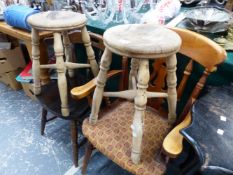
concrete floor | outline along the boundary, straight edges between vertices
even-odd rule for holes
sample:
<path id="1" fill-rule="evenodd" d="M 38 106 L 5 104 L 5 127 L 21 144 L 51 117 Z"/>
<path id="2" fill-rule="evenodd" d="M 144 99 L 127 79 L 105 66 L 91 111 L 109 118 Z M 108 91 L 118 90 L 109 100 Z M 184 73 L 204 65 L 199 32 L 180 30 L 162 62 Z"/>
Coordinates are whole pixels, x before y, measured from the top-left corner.
<path id="1" fill-rule="evenodd" d="M 44 136 L 40 136 L 40 125 L 41 105 L 36 101 L 34 101 L 27 97 L 22 90 L 18 91 L 12 90 L 4 84 L 0 83 L 0 175 L 77 175 L 81 175 L 81 169 L 85 146 L 80 147 L 79 156 L 79 168 L 74 168 L 72 161 L 72 154 L 70 134 L 70 124 L 68 120 L 56 119 L 47 123 Z M 95 152 L 92 156 L 90 163 L 89 161 L 87 175 L 132 175 L 108 159 L 99 152 Z M 185 153 L 176 160 L 171 161 L 168 165 L 166 175 L 191 175 L 196 173 L 180 173 L 179 167 L 179 162 L 184 160 L 188 157 Z M 84 139 L 83 135 L 79 134 L 79 142 Z"/>
<path id="2" fill-rule="evenodd" d="M 15 91 L 0 83 L 0 150 L 0 175 L 64 175 L 62 174 L 69 175 L 73 174 L 78 175 L 80 174 L 80 167 L 74 169 L 72 162 L 72 153 L 70 137 L 70 127 L 69 122 L 61 119 L 56 119 L 46 125 L 45 136 L 40 136 L 40 121 L 41 107 L 36 100 L 34 101 L 27 97 L 22 90 L 18 91 Z M 88 167 L 88 175 L 131 175 L 98 152 L 93 155 Z M 82 163 L 84 152 L 84 146 L 82 146 L 79 151 L 80 165 L 82 165 Z M 79 137 L 79 141 L 83 139 L 83 137 L 80 133 Z"/>

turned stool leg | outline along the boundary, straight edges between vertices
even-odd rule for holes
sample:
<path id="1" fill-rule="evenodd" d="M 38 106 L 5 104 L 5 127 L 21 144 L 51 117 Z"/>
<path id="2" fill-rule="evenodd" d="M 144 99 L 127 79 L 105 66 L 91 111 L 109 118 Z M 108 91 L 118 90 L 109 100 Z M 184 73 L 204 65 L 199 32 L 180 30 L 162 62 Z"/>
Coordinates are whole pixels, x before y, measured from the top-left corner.
<path id="1" fill-rule="evenodd" d="M 140 162 L 141 152 L 141 147 L 143 132 L 143 118 L 144 120 L 146 106 L 147 100 L 146 92 L 148 85 L 150 75 L 149 70 L 149 61 L 147 60 L 140 60 L 139 65 L 138 75 L 137 92 L 136 96 L 134 100 L 135 104 L 135 109 L 133 123 L 131 127 L 132 127 L 133 142 L 131 156 L 133 163 L 137 164 Z"/>
<path id="2" fill-rule="evenodd" d="M 56 64 L 58 76 L 58 85 L 61 102 L 61 111 L 63 116 L 69 116 L 68 102 L 67 91 L 67 82 L 65 74 L 66 74 L 66 68 L 65 63 L 63 57 L 64 53 L 63 52 L 63 47 L 61 38 L 61 34 L 59 33 L 54 33 L 54 48 L 56 59 Z"/>
<path id="3" fill-rule="evenodd" d="M 136 87 L 135 85 L 137 83 L 133 81 L 135 81 L 137 77 L 137 73 L 139 65 L 139 59 L 132 58 L 131 60 L 131 64 L 130 67 L 131 67 L 129 75 L 129 89 L 132 89 Z"/>
<path id="4" fill-rule="evenodd" d="M 71 45 L 69 37 L 67 32 L 63 32 L 63 45 L 64 43 L 65 54 L 66 62 L 72 62 L 72 45 Z M 70 77 L 74 77 L 74 70 L 70 69 L 68 69 L 68 73 Z"/>
<path id="5" fill-rule="evenodd" d="M 86 27 L 83 27 L 81 30 L 82 35 L 82 39 L 84 43 L 86 50 L 88 58 L 91 68 L 93 75 L 96 77 L 99 71 L 97 62 L 96 61 L 93 49 L 92 50 L 91 44 L 90 37 L 87 31 Z"/>
<path id="6" fill-rule="evenodd" d="M 40 58 L 39 41 L 39 34 L 37 30 L 32 28 L 32 33 L 31 31 L 32 39 L 32 60 L 33 58 L 32 67 L 33 72 L 34 88 L 34 94 L 36 95 L 40 94 L 41 90 L 40 77 Z"/>
<path id="7" fill-rule="evenodd" d="M 169 111 L 168 115 L 168 119 L 171 124 L 175 122 L 176 118 L 176 113 L 177 95 L 176 87 L 177 83 L 176 70 L 176 66 L 177 62 L 176 55 L 169 56 L 171 57 L 166 58 L 167 76 L 168 96 L 167 101 L 168 99 L 168 111 Z"/>
<path id="8" fill-rule="evenodd" d="M 100 71 L 97 77 L 97 85 L 94 92 L 92 105 L 91 112 L 90 116 L 89 121 L 91 124 L 95 124 L 97 122 L 100 105 L 102 101 L 104 88 L 107 78 L 107 72 L 110 66 L 112 59 L 112 54 L 106 47 L 105 50 L 101 59 L 100 70 Z"/>

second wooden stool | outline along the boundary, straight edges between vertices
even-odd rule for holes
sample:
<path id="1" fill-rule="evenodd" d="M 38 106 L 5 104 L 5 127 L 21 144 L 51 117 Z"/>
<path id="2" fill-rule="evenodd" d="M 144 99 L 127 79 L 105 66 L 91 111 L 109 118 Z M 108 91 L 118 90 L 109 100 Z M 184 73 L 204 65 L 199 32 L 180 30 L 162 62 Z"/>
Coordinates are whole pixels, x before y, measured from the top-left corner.
<path id="1" fill-rule="evenodd" d="M 40 73 L 40 68 L 50 68 L 57 69 L 58 77 L 58 84 L 61 102 L 61 111 L 63 116 L 69 116 L 68 100 L 67 93 L 67 81 L 65 76 L 67 69 L 69 69 L 69 73 L 72 77 L 72 69 L 79 68 L 86 68 L 90 67 L 95 77 L 98 72 L 98 66 L 95 57 L 94 52 L 91 46 L 90 38 L 85 25 L 87 21 L 85 15 L 69 11 L 49 11 L 31 15 L 33 16 L 28 17 L 28 22 L 32 28 L 32 49 L 33 69 L 34 91 L 34 95 L 39 95 L 41 91 L 41 86 L 39 77 Z M 56 64 L 40 65 L 39 58 L 40 58 L 39 45 L 39 38 L 38 31 L 50 31 L 54 33 L 54 47 L 56 59 Z M 90 64 L 79 64 L 71 62 L 71 46 L 68 34 L 69 31 L 79 29 L 80 29 L 82 34 L 82 39 L 84 44 L 86 48 L 88 59 Z M 63 44 L 65 49 L 65 55 L 66 61 L 64 61 L 63 55 L 64 57 Z"/>
<path id="2" fill-rule="evenodd" d="M 90 123 L 95 124 L 97 121 L 100 106 L 103 96 L 110 97 L 118 97 L 134 100 L 135 109 L 133 123 L 131 126 L 133 139 L 132 145 L 131 156 L 132 161 L 136 164 L 140 162 L 143 131 L 143 120 L 145 113 L 147 98 L 162 97 L 166 97 L 168 102 L 168 111 L 169 109 L 168 117 L 170 122 L 173 123 L 176 118 L 176 104 L 177 100 L 176 85 L 177 78 L 176 77 L 176 66 L 177 62 L 176 57 L 176 53 L 179 49 L 181 44 L 181 40 L 178 34 L 168 29 L 158 25 L 142 24 L 132 24 L 130 25 L 121 25 L 111 28 L 104 33 L 104 38 L 105 50 L 101 60 L 100 71 L 97 77 L 97 86 L 94 93 L 91 114 L 89 120 Z M 131 68 L 129 80 L 129 85 L 130 89 L 126 91 L 116 92 L 104 92 L 104 87 L 107 79 L 106 75 L 112 60 L 112 53 L 132 58 L 131 63 Z M 167 93 L 149 92 L 147 90 L 150 75 L 149 70 L 149 60 L 154 60 L 158 58 L 166 58 L 167 76 L 167 84 L 168 88 Z"/>

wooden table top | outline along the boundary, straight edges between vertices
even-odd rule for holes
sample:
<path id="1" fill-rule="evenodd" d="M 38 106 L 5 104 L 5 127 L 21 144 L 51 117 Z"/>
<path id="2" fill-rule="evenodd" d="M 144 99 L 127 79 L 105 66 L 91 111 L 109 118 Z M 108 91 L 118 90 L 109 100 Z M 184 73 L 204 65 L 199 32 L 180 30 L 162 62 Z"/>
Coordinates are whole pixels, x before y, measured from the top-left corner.
<path id="1" fill-rule="evenodd" d="M 233 142 L 233 85 L 229 86 L 225 86 L 212 89 L 209 93 L 198 100 L 194 105 L 192 109 L 192 121 L 191 125 L 187 128 L 181 131 L 182 134 L 195 149 L 198 156 L 201 162 L 202 167 L 201 168 L 202 172 L 213 175 L 228 174 L 233 174 L 233 148 L 232 150 Z"/>
<path id="2" fill-rule="evenodd" d="M 0 32 L 4 33 L 11 36 L 21 40 L 31 41 L 31 33 L 28 31 L 23 30 L 15 28 L 5 23 L 7 22 L 1 21 L 0 24 Z M 41 32 L 39 33 L 40 39 L 44 38 L 49 37 L 51 36 L 51 32 Z"/>

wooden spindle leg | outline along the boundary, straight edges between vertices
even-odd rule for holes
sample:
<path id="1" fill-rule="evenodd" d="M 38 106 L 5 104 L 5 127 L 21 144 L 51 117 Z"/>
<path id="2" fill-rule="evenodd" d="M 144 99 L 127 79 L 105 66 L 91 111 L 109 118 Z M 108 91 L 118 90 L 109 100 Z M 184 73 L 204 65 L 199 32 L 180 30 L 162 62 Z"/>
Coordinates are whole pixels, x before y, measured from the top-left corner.
<path id="1" fill-rule="evenodd" d="M 97 122 L 100 105 L 102 101 L 103 95 L 103 93 L 105 85 L 107 78 L 107 72 L 110 66 L 112 59 L 112 54 L 106 47 L 105 50 L 101 59 L 100 70 L 100 71 L 97 77 L 97 85 L 95 89 L 93 97 L 91 113 L 90 116 L 89 121 L 91 124 L 95 124 Z"/>
<path id="2" fill-rule="evenodd" d="M 175 53 L 174 55 L 170 56 L 167 58 L 166 58 L 167 76 L 167 81 L 168 91 L 167 89 L 168 97 L 167 99 L 168 103 L 168 112 L 169 110 L 168 117 L 169 123 L 173 124 L 175 122 L 176 118 L 176 113 L 177 95 L 176 87 L 177 83 L 176 71 L 176 67 L 177 61 Z"/>
<path id="3" fill-rule="evenodd" d="M 88 141 L 85 153 L 83 163 L 82 170 L 81 174 L 82 172 L 82 175 L 85 175 L 86 173 L 88 164 L 92 154 L 93 149 L 94 149 L 93 145 L 89 142 Z"/>
<path id="4" fill-rule="evenodd" d="M 42 111 L 41 120 L 41 135 L 44 135 L 44 132 L 47 120 L 47 110 L 46 109 L 42 107 Z"/>
<path id="5" fill-rule="evenodd" d="M 84 43 L 86 50 L 89 62 L 90 63 L 92 72 L 95 77 L 96 77 L 99 71 L 97 62 L 96 61 L 94 52 L 91 45 L 90 37 L 87 31 L 86 27 L 83 27 L 81 30 L 83 43 Z"/>
<path id="6" fill-rule="evenodd" d="M 71 120 L 71 140 L 72 144 L 73 158 L 73 163 L 75 167 L 78 167 L 78 134 L 77 125 L 77 121 L 73 120 Z"/>
<path id="7" fill-rule="evenodd" d="M 40 58 L 39 41 L 39 34 L 37 30 L 33 28 L 32 29 L 32 33 L 31 31 L 32 39 L 32 60 L 33 58 L 32 67 L 33 73 L 34 89 L 34 94 L 36 95 L 40 94 L 41 90 L 40 77 Z"/>
<path id="8" fill-rule="evenodd" d="M 67 62 L 72 62 L 72 46 L 70 42 L 69 35 L 68 37 L 68 32 L 63 32 L 63 41 L 65 52 L 66 63 Z M 70 69 L 68 69 L 68 73 L 70 77 L 74 77 L 74 70 Z"/>
<path id="9" fill-rule="evenodd" d="M 136 78 L 139 65 L 139 59 L 132 58 L 131 61 L 130 69 L 129 78 L 129 89 L 133 89 L 133 86 L 132 77 L 135 77 Z"/>
<path id="10" fill-rule="evenodd" d="M 192 106 L 192 105 L 196 100 L 204 86 L 210 73 L 212 72 L 210 71 L 206 68 L 198 82 L 192 92 L 187 102 L 186 103 L 185 107 L 184 107 L 182 112 L 178 119 L 177 123 L 179 123 L 183 121 L 190 110 Z"/>
<path id="11" fill-rule="evenodd" d="M 146 105 L 147 101 L 146 90 L 147 89 L 150 75 L 149 70 L 149 61 L 147 60 L 140 60 L 139 64 L 138 77 L 137 90 L 137 94 L 134 100 L 135 104 L 135 109 L 133 123 L 131 127 L 132 128 L 133 142 L 131 156 L 133 163 L 137 164 L 140 162 L 141 152 L 141 148 L 143 132 L 143 121 L 145 113 Z"/>
<path id="12" fill-rule="evenodd" d="M 61 102 L 61 111 L 63 116 L 69 116 L 68 102 L 67 91 L 67 82 L 65 74 L 66 74 L 66 66 L 64 61 L 63 56 L 64 55 L 62 42 L 61 38 L 61 34 L 59 33 L 54 33 L 54 48 L 56 59 L 56 64 L 58 76 L 58 85 Z"/>

